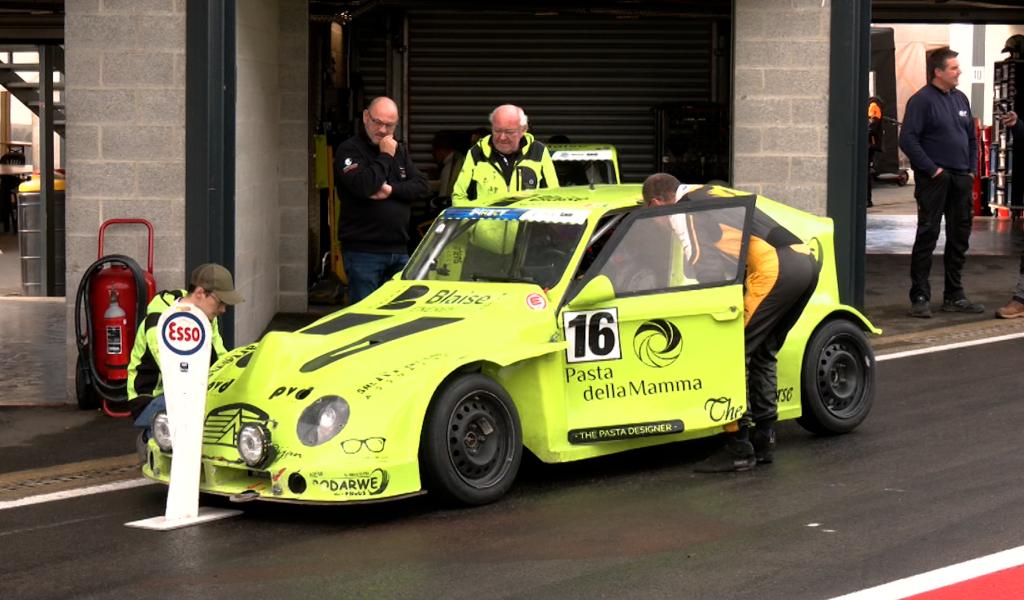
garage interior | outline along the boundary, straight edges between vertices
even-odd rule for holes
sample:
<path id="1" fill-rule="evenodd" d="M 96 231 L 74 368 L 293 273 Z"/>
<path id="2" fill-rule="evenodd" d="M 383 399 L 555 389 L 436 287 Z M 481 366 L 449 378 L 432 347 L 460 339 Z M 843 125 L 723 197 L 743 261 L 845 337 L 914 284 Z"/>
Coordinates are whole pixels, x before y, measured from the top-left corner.
<path id="1" fill-rule="evenodd" d="M 464 140 L 474 128 L 489 128 L 488 115 L 494 107 L 509 102 L 523 107 L 530 120 L 530 131 L 541 141 L 563 135 L 573 143 L 615 145 L 623 182 L 638 182 L 652 172 L 666 169 L 690 180 L 729 179 L 729 101 L 731 94 L 731 1 L 646 3 L 596 2 L 582 8 L 554 3 L 524 2 L 509 7 L 480 9 L 467 2 L 431 3 L 429 10 L 414 2 L 315 2 L 310 2 L 311 124 L 314 135 L 324 135 L 332 148 L 358 130 L 361 111 L 372 98 L 384 94 L 397 100 L 401 111 L 400 137 L 408 144 L 412 157 L 429 180 L 438 177 L 432 155 L 431 140 L 438 131 L 456 132 Z M 325 230 L 320 226 L 320 256 L 329 249 Z M 319 211 L 323 224 L 327 206 L 321 196 Z"/>

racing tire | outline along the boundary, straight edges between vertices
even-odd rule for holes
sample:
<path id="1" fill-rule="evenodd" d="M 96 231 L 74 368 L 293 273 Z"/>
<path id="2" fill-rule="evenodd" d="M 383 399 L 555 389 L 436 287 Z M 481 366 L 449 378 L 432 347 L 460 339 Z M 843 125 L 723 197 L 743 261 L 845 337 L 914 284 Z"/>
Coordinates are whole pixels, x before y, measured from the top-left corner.
<path id="1" fill-rule="evenodd" d="M 100 407 L 100 399 L 96 391 L 92 385 L 87 353 L 89 349 L 87 345 L 79 355 L 77 361 L 75 375 L 75 386 L 77 403 L 80 410 L 93 410 Z"/>
<path id="2" fill-rule="evenodd" d="M 426 489 L 448 502 L 465 505 L 481 505 L 496 501 L 506 493 L 511 486 L 519 469 L 523 453 L 521 424 L 515 407 L 507 392 L 495 381 L 481 374 L 470 374 L 455 378 L 446 384 L 437 395 L 428 410 L 421 438 L 420 463 Z"/>
<path id="3" fill-rule="evenodd" d="M 870 411 L 875 393 L 875 359 L 873 351 L 863 331 L 855 324 L 847 320 L 832 320 L 821 325 L 812 336 L 805 351 L 802 374 L 802 416 L 796 421 L 809 432 L 821 435 L 834 435 L 850 432 L 862 423 Z"/>

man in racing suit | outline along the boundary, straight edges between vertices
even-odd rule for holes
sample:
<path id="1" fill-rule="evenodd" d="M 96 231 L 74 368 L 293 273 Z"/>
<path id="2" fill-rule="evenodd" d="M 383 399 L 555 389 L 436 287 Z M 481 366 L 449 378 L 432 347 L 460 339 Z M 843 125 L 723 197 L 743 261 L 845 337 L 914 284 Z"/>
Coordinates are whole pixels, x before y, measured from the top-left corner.
<path id="1" fill-rule="evenodd" d="M 496 107 L 490 116 L 492 134 L 481 139 L 470 148 L 452 192 L 452 206 L 472 206 L 478 200 L 506 193 L 534 189 L 559 187 L 557 176 L 550 154 L 544 144 L 527 132 L 528 124 L 527 116 L 520 107 L 508 104 Z"/>
<path id="2" fill-rule="evenodd" d="M 127 396 L 135 427 L 143 428 L 136 447 L 142 457 L 145 444 L 149 437 L 152 420 L 160 412 L 166 410 L 166 404 L 163 394 L 160 366 L 157 325 L 162 313 L 179 301 L 197 306 L 209 319 L 212 331 L 210 365 L 227 353 L 219 332 L 218 317 L 224 313 L 227 305 L 235 305 L 245 300 L 234 288 L 232 276 L 225 267 L 214 263 L 199 265 L 192 273 L 188 290 L 165 290 L 157 293 L 147 306 L 147 314 L 141 327 L 137 331 L 128 368 Z"/>
<path id="3" fill-rule="evenodd" d="M 744 287 L 744 331 L 747 374 L 747 406 L 740 420 L 726 425 L 727 444 L 696 466 L 697 472 L 727 472 L 748 470 L 758 463 L 772 463 L 776 437 L 773 425 L 777 419 L 777 369 L 776 356 L 789 331 L 796 322 L 817 285 L 819 268 L 808 247 L 795 235 L 755 207 L 748 246 Z M 719 218 L 702 220 L 700 213 L 686 215 L 686 273 L 700 281 L 707 267 L 717 271 L 722 254 L 733 259 L 738 259 L 743 230 L 743 222 L 725 223 Z M 688 200 L 716 198 L 703 187 L 682 195 L 686 188 L 672 175 L 658 173 L 649 177 L 642 187 L 646 206 L 660 206 Z"/>

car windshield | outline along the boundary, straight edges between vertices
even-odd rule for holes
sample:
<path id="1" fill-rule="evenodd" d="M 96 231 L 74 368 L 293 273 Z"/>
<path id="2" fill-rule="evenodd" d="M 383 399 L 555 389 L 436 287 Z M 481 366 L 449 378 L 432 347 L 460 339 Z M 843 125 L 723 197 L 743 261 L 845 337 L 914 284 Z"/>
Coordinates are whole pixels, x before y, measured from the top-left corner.
<path id="1" fill-rule="evenodd" d="M 618 183 L 614 162 L 614 155 L 613 150 L 605 148 L 587 148 L 583 147 L 554 145 L 550 147 L 552 159 L 561 187 L 596 184 L 613 184 Z"/>
<path id="2" fill-rule="evenodd" d="M 586 227 L 587 213 L 583 211 L 551 209 L 495 208 L 449 208 L 441 214 L 416 250 L 403 274 L 403 279 L 412 280 L 520 282 L 532 283 L 546 289 L 553 287 L 560 281 Z"/>
<path id="3" fill-rule="evenodd" d="M 613 163 L 609 161 L 595 160 L 564 160 L 553 162 L 560 186 L 564 187 L 573 186 L 583 186 L 593 184 L 601 184 L 616 183 Z"/>

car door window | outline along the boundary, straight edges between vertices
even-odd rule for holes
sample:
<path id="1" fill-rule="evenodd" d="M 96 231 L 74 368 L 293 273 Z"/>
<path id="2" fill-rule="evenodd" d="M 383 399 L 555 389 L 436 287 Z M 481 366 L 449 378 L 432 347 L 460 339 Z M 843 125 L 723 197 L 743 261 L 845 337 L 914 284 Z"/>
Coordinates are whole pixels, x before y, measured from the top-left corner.
<path id="1" fill-rule="evenodd" d="M 595 275 L 606 275 L 612 283 L 616 296 L 651 293 L 734 284 L 742 280 L 748 236 L 743 233 L 749 231 L 750 203 L 737 200 L 682 203 L 671 206 L 636 211 L 605 250 L 603 260 L 594 261 Z"/>

